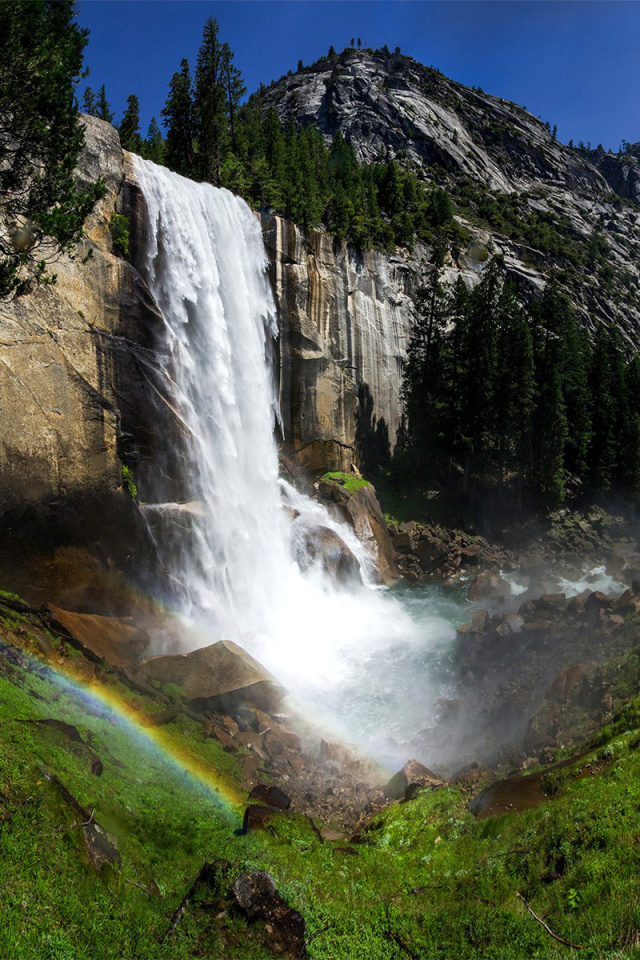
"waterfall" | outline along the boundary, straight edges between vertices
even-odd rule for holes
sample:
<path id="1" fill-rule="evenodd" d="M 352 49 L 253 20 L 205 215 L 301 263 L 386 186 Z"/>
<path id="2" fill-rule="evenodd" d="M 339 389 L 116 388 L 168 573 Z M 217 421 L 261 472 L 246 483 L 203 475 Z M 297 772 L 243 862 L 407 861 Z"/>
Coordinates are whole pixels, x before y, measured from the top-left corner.
<path id="1" fill-rule="evenodd" d="M 237 641 L 271 669 L 298 699 L 316 712 L 342 709 L 335 699 L 341 689 L 357 686 L 361 669 L 377 651 L 410 642 L 415 635 L 414 623 L 401 606 L 384 592 L 365 585 L 340 590 L 318 566 L 301 571 L 294 547 L 305 527 L 324 525 L 337 531 L 359 560 L 367 580 L 366 556 L 351 529 L 332 520 L 324 508 L 280 481 L 274 432 L 277 404 L 271 357 L 278 326 L 266 271 L 267 263 L 259 221 L 244 202 L 226 190 L 195 183 L 135 156 L 135 170 L 148 212 L 141 269 L 165 321 L 159 358 L 168 385 L 169 403 L 181 426 L 180 438 L 161 437 L 165 454 L 152 491 L 156 501 L 145 508 L 160 524 L 159 551 L 186 621 L 198 624 L 202 644 L 225 638 Z M 175 501 L 176 478 L 168 464 L 177 464 L 181 503 Z"/>

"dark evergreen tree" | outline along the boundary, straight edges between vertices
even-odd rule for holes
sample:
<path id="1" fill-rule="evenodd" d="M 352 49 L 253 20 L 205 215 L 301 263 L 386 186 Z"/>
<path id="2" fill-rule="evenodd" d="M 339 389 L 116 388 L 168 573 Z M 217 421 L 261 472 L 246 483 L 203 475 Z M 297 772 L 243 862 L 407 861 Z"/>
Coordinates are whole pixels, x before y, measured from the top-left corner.
<path id="1" fill-rule="evenodd" d="M 107 99 L 105 84 L 102 85 L 96 97 L 95 112 L 95 116 L 111 124 L 114 118 L 114 114 Z"/>
<path id="2" fill-rule="evenodd" d="M 143 156 L 157 164 L 163 164 L 164 160 L 165 146 L 161 131 L 155 117 L 153 117 L 150 122 L 148 129 L 147 136 L 143 144 Z"/>
<path id="3" fill-rule="evenodd" d="M 640 358 L 636 353 L 626 366 L 622 388 L 622 405 L 623 418 L 621 423 L 619 440 L 620 444 L 619 481 L 622 492 L 638 503 L 640 496 Z"/>
<path id="4" fill-rule="evenodd" d="M 619 407 L 619 389 L 622 382 L 622 358 L 617 335 L 600 324 L 597 329 L 594 341 L 589 382 L 589 390 L 592 408 L 592 439 L 589 454 L 592 484 L 598 490 L 606 491 L 610 489 L 615 476 L 618 462 L 618 445 L 617 434 Z"/>
<path id="5" fill-rule="evenodd" d="M 163 123 L 167 130 L 165 150 L 165 161 L 170 168 L 184 176 L 193 175 L 195 166 L 194 142 L 195 138 L 195 123 L 191 76 L 188 61 L 183 58 L 180 71 L 173 74 L 169 87 L 169 95 L 162 111 Z"/>
<path id="6" fill-rule="evenodd" d="M 405 408 L 408 420 L 410 444 L 418 474 L 424 476 L 435 473 L 443 451 L 443 385 L 445 366 L 443 361 L 446 320 L 446 300 L 441 283 L 441 275 L 445 250 L 441 245 L 434 249 L 432 269 L 425 285 L 418 290 L 416 298 L 416 314 L 409 347 L 403 382 Z"/>
<path id="7" fill-rule="evenodd" d="M 231 140 L 231 148 L 234 153 L 238 153 L 238 147 L 236 127 L 236 118 L 242 98 L 246 92 L 246 88 L 242 80 L 241 72 L 233 64 L 233 55 L 228 44 L 224 42 L 221 52 L 221 76 L 226 88 L 226 107 L 229 120 L 229 125 Z"/>
<path id="8" fill-rule="evenodd" d="M 139 107 L 139 102 L 136 95 L 130 95 L 127 99 L 127 106 L 122 119 L 119 129 L 120 142 L 123 148 L 135 153 L 141 153 L 142 147 L 142 140 L 140 132 Z"/>
<path id="9" fill-rule="evenodd" d="M 195 83 L 195 95 L 194 99 L 198 148 L 196 162 L 198 174 L 204 179 L 216 185 L 220 185 L 222 165 L 230 150 L 230 141 L 226 83 L 225 84 L 223 47 L 219 39 L 219 25 L 214 18 L 209 17 L 204 25 L 203 38 L 198 55 Z"/>
<path id="10" fill-rule="evenodd" d="M 63 251 L 71 251 L 81 236 L 84 221 L 105 188 L 101 181 L 83 190 L 78 189 L 74 171 L 84 140 L 84 128 L 79 118 L 75 90 L 82 68 L 83 51 L 87 41 L 87 31 L 76 26 L 73 0 L 51 2 L 0 0 L 0 195 L 3 209 L 0 221 L 0 299 L 27 292 L 34 281 L 54 282 L 54 277 L 47 273 L 47 264 Z"/>
<path id="11" fill-rule="evenodd" d="M 542 438 L 538 468 L 538 477 L 539 489 L 545 503 L 551 507 L 558 507 L 564 502 L 566 490 L 565 458 L 565 449 L 568 433 L 568 427 L 559 371 L 554 368 L 549 379 L 543 386 L 541 403 L 542 419 Z"/>
<path id="12" fill-rule="evenodd" d="M 88 85 L 83 94 L 83 98 L 82 102 L 83 112 L 94 117 L 96 114 L 96 95 Z"/>

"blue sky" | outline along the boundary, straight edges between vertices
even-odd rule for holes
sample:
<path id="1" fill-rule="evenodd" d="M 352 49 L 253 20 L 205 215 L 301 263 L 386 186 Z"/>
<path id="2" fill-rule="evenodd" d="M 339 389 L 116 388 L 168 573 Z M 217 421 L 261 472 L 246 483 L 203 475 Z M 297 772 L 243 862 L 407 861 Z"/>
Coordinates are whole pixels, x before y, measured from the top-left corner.
<path id="1" fill-rule="evenodd" d="M 359 35 L 368 46 L 399 46 L 403 52 L 461 82 L 482 87 L 485 91 L 513 100 L 558 127 L 558 137 L 566 143 L 570 138 L 617 149 L 621 140 L 640 141 L 640 3 L 633 0 L 534 0 L 434 0 L 349 0 L 99 0 L 79 0 L 79 23 L 91 30 L 84 64 L 90 68 L 89 84 L 96 90 L 104 82 L 118 121 L 130 92 L 139 96 L 143 134 L 152 115 L 159 120 L 170 77 L 185 56 L 194 67 L 205 19 L 211 15 L 219 21 L 221 39 L 229 41 L 249 92 L 296 67 L 299 59 L 308 64 L 326 53 L 331 43 L 338 51 Z"/>

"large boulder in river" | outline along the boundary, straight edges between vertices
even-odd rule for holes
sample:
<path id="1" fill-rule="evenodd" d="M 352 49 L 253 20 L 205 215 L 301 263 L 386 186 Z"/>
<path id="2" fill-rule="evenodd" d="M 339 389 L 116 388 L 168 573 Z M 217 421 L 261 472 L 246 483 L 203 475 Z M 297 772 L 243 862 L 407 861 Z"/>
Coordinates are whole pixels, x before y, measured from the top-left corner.
<path id="1" fill-rule="evenodd" d="M 178 684 L 194 708 L 219 713 L 231 713 L 239 707 L 247 704 L 268 712 L 277 708 L 285 692 L 273 676 L 247 652 L 231 641 L 220 641 L 209 646 L 195 650 L 188 654 L 153 657 L 143 662 L 140 668 L 146 680 Z"/>
<path id="2" fill-rule="evenodd" d="M 336 474 L 322 479 L 316 486 L 317 494 L 330 508 L 334 516 L 350 524 L 356 535 L 367 551 L 377 572 L 380 582 L 388 584 L 400 576 L 394 557 L 394 549 L 378 499 L 373 485 L 365 481 L 357 482 L 357 478 L 345 475 Z"/>
<path id="3" fill-rule="evenodd" d="M 511 595 L 511 588 L 509 583 L 498 574 L 488 571 L 484 571 L 477 576 L 470 588 L 468 593 L 468 597 L 471 602 L 485 601 L 486 600 L 499 602 L 503 601 Z"/>

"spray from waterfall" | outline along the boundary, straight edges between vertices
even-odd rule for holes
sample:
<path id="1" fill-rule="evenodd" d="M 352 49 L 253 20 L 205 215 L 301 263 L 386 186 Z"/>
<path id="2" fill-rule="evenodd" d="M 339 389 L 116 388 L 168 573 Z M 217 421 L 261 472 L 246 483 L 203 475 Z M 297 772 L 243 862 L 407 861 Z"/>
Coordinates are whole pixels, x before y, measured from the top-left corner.
<path id="1" fill-rule="evenodd" d="M 163 315 L 165 325 L 158 359 L 164 369 L 169 401 L 179 427 L 176 436 L 162 438 L 165 455 L 150 487 L 155 502 L 146 507 L 163 564 L 171 580 L 184 618 L 197 627 L 201 645 L 225 638 L 240 643 L 277 675 L 299 701 L 316 711 L 343 711 L 340 691 L 357 689 L 372 657 L 381 651 L 410 646 L 416 637 L 414 621 L 393 598 L 367 584 L 340 590 L 317 564 L 301 570 L 299 551 L 306 531 L 322 525 L 337 532 L 359 561 L 365 583 L 369 578 L 368 557 L 349 527 L 336 523 L 322 506 L 280 481 L 274 427 L 278 412 L 271 356 L 277 329 L 276 313 L 266 272 L 267 263 L 259 222 L 246 204 L 226 190 L 198 184 L 136 157 L 135 172 L 145 200 L 148 219 L 142 268 L 147 283 Z M 362 726 L 357 711 L 345 710 L 344 722 Z M 383 689 L 373 699 L 385 697 Z"/>

